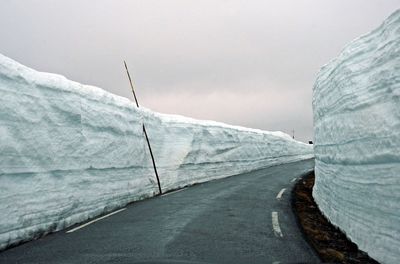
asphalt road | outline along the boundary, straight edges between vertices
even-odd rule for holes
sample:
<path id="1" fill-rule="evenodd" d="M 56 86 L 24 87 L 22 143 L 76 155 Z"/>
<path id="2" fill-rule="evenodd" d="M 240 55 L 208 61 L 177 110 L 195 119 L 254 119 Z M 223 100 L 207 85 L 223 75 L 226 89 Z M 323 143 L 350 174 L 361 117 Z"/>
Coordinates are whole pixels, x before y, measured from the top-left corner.
<path id="1" fill-rule="evenodd" d="M 290 204 L 290 192 L 295 180 L 314 165 L 313 159 L 269 168 L 197 185 L 178 191 L 132 204 L 122 211 L 69 233 L 66 232 L 80 225 L 75 226 L 68 229 L 19 246 L 0 253 L 0 263 L 171 263 L 319 263 L 319 259 L 305 241 L 296 223 Z M 281 199 L 277 198 L 280 193 Z M 282 193 L 283 188 L 287 189 Z"/>

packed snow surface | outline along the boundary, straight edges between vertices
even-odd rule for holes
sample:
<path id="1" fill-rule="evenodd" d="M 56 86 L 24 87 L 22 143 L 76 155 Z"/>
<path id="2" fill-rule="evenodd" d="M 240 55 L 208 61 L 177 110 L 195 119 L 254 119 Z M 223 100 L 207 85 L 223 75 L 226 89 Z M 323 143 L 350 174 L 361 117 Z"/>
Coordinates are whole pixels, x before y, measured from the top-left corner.
<path id="1" fill-rule="evenodd" d="M 399 263 L 400 257 L 400 11 L 395 11 L 380 27 L 368 34 L 350 43 L 339 56 L 321 69 L 314 87 L 313 96 L 316 171 L 316 180 L 313 195 L 324 214 L 347 234 L 350 239 L 371 256 L 382 263 Z"/>
<path id="2" fill-rule="evenodd" d="M 77 83 L 58 75 L 36 72 L 0 54 L 0 250 L 16 243 L 34 238 L 47 232 L 55 231 L 123 206 L 130 202 L 152 196 L 159 192 L 142 128 L 144 122 L 151 142 L 162 186 L 164 192 L 192 184 L 229 176 L 274 165 L 313 157 L 313 147 L 292 139 L 282 132 L 269 132 L 232 126 L 210 121 L 200 121 L 179 116 L 165 115 L 138 108 L 129 100 L 106 92 L 102 89 Z"/>

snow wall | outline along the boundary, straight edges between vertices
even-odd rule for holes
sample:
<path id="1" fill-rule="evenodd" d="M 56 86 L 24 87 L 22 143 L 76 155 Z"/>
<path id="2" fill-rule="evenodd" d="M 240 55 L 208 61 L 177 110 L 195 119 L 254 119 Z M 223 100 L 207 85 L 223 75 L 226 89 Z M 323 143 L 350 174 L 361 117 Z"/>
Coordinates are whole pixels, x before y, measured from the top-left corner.
<path id="1" fill-rule="evenodd" d="M 58 75 L 37 72 L 1 55 L 0 57 L 0 248 L 35 238 L 48 232 L 60 230 L 71 225 L 123 206 L 130 202 L 157 195 L 158 189 L 150 157 L 142 128 L 144 122 L 151 142 L 162 186 L 164 192 L 196 183 L 229 176 L 274 165 L 306 159 L 313 158 L 313 148 L 306 144 L 298 142 L 281 132 L 269 132 L 232 126 L 210 121 L 200 121 L 179 116 L 165 115 L 138 108 L 129 100 L 112 94 L 98 88 L 77 83 Z"/>
<path id="2" fill-rule="evenodd" d="M 338 57 L 323 67 L 318 75 L 313 92 L 315 168 L 316 178 L 313 195 L 320 208 L 330 221 L 344 231 L 351 240 L 375 259 L 383 263 L 398 263 L 400 259 L 400 11 L 396 11 L 379 28 L 347 45 Z"/>

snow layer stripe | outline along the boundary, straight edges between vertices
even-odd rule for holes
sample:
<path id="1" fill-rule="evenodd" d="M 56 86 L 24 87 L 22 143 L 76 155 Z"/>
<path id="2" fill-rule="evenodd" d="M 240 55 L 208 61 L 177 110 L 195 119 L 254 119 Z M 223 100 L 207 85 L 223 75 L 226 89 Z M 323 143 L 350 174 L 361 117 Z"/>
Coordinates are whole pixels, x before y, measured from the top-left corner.
<path id="1" fill-rule="evenodd" d="M 179 116 L 159 114 L 146 109 L 139 109 L 129 100 L 109 93 L 99 88 L 80 84 L 54 74 L 36 72 L 6 57 L 0 55 L 0 220 L 0 249 L 24 241 L 29 240 L 49 232 L 60 230 L 72 225 L 125 206 L 127 203 L 153 196 L 158 192 L 153 170 L 142 127 L 144 121 L 152 144 L 163 191 L 173 190 L 196 183 L 229 176 L 274 165 L 313 157 L 313 147 L 294 140 L 282 132 L 270 132 L 227 125 L 211 121 L 202 121 Z"/>
<path id="2" fill-rule="evenodd" d="M 313 195 L 320 208 L 330 221 L 342 229 L 352 241 L 374 258 L 383 263 L 397 263 L 400 258 L 400 59 L 400 10 L 394 13 L 378 28 L 348 44 L 340 55 L 322 68 L 318 75 L 313 92 L 314 132 L 315 136 L 314 145 L 316 161 L 315 166 L 316 179 Z"/>

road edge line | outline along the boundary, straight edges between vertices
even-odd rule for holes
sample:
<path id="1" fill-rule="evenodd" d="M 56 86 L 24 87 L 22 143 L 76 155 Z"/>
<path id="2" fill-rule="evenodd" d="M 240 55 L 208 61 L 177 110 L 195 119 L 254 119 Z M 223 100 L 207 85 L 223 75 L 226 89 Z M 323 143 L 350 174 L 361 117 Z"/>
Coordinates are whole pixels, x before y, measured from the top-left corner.
<path id="1" fill-rule="evenodd" d="M 74 228 L 70 230 L 66 231 L 66 233 L 71 233 L 76 231 L 87 226 L 96 222 L 103 219 L 115 214 L 116 214 L 125 210 L 126 210 L 126 206 L 125 208 L 120 209 L 116 211 L 110 213 L 106 215 L 100 217 L 96 219 L 90 221 L 86 223 Z"/>

